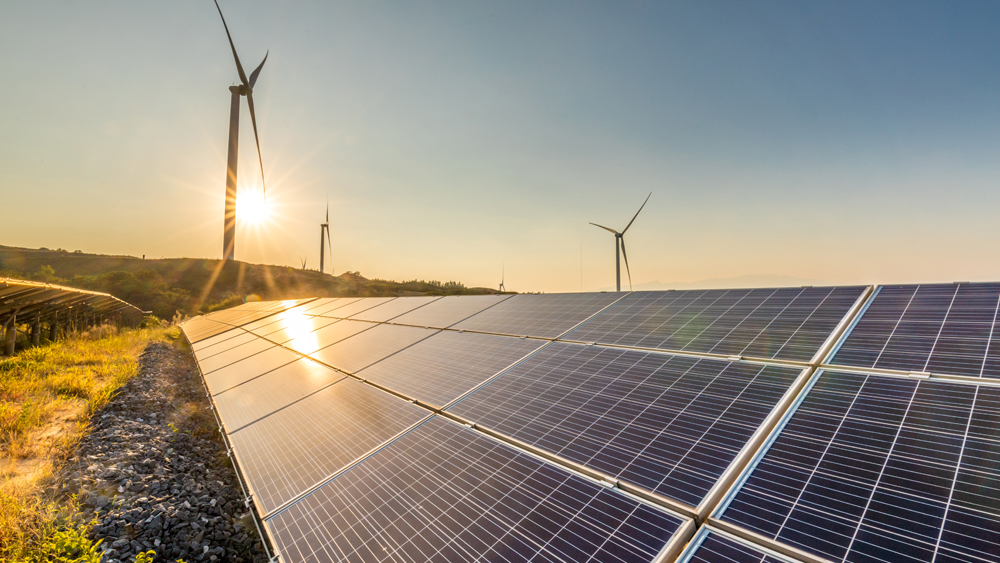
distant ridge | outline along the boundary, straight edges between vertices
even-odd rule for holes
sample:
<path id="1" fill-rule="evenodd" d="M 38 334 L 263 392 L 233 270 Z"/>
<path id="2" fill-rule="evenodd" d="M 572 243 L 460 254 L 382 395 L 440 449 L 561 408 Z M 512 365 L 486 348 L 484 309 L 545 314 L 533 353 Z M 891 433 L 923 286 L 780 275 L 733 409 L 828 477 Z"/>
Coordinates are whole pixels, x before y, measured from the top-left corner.
<path id="1" fill-rule="evenodd" d="M 189 315 L 235 305 L 249 299 L 277 300 L 310 297 L 353 297 L 433 295 L 492 294 L 497 290 L 486 288 L 467 288 L 462 283 L 415 280 L 401 282 L 366 278 L 357 272 L 346 272 L 336 276 L 284 266 L 254 264 L 233 260 L 182 258 L 152 259 L 84 253 L 77 251 L 34 249 L 0 246 L 0 276 L 67 285 L 72 287 L 106 292 L 163 318 L 170 318 L 178 312 Z"/>

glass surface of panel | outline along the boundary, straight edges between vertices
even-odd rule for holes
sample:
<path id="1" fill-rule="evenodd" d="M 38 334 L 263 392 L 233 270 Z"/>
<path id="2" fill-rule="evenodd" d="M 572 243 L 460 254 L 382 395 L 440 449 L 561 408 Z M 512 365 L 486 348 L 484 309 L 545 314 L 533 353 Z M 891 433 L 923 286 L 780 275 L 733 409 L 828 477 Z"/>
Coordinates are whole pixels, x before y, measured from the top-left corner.
<path id="1" fill-rule="evenodd" d="M 241 335 L 248 334 L 244 331 L 237 328 L 231 328 L 230 330 L 207 339 L 201 340 L 199 342 L 192 344 L 192 348 L 196 353 L 207 348 L 221 343 Z"/>
<path id="2" fill-rule="evenodd" d="M 346 378 L 303 399 L 290 408 L 280 410 L 229 435 L 230 440 L 248 484 L 253 492 L 255 503 L 263 516 L 352 463 L 357 459 L 428 416 L 427 412 L 403 400 L 352 379 Z"/>
<path id="3" fill-rule="evenodd" d="M 208 374 L 218 369 L 242 360 L 275 346 L 274 344 L 266 340 L 258 338 L 252 341 L 237 346 L 199 362 L 203 374 Z"/>
<path id="4" fill-rule="evenodd" d="M 324 348 L 364 331 L 371 329 L 379 325 L 371 323 L 342 320 L 336 320 L 333 324 L 326 326 L 315 331 L 300 336 L 286 343 L 285 346 L 304 354 L 311 354 L 319 349 Z"/>
<path id="5" fill-rule="evenodd" d="M 272 370 L 301 358 L 299 354 L 280 347 L 275 346 L 265 351 L 206 374 L 204 377 L 210 392 L 214 395 L 250 380 Z"/>
<path id="6" fill-rule="evenodd" d="M 346 318 L 367 310 L 392 300 L 396 298 L 390 297 L 371 297 L 369 298 L 362 298 L 352 302 L 348 303 L 329 311 L 322 313 L 321 316 L 336 318 Z"/>
<path id="7" fill-rule="evenodd" d="M 263 337 L 266 339 L 277 344 L 284 344 L 292 340 L 297 340 L 304 341 L 312 333 L 317 330 L 337 322 L 339 320 L 322 317 L 317 317 L 303 316 L 296 319 L 286 321 L 284 328 L 267 334 Z"/>
<path id="8" fill-rule="evenodd" d="M 636 292 L 564 337 L 569 340 L 693 352 L 746 356 L 801 361 L 809 361 L 819 350 L 864 291 L 865 287 L 841 287 Z"/>
<path id="9" fill-rule="evenodd" d="M 1000 300 L 1000 284 L 984 283 L 976 284 L 898 285 L 881 287 L 861 317 L 851 329 L 829 363 L 848 366 L 937 373 L 978 377 L 1000 377 L 1000 330 L 996 330 Z"/>
<path id="10" fill-rule="evenodd" d="M 447 328 L 475 314 L 510 298 L 510 295 L 481 295 L 477 296 L 447 296 L 413 311 L 392 319 L 392 323 L 435 328 Z"/>
<path id="11" fill-rule="evenodd" d="M 712 531 L 707 530 L 693 540 L 691 545 L 682 556 L 678 559 L 678 563 L 788 563 L 788 559 L 778 557 L 765 552 L 759 548 L 740 540 Z"/>
<path id="12" fill-rule="evenodd" d="M 616 293 L 575 293 L 573 294 L 524 294 L 516 295 L 451 327 L 456 329 L 522 336 L 533 336 L 554 339 L 623 296 Z"/>
<path id="13" fill-rule="evenodd" d="M 419 307 L 425 306 L 434 301 L 441 299 L 441 296 L 418 296 L 416 297 L 400 297 L 384 303 L 351 316 L 350 318 L 354 320 L 363 320 L 379 322 L 383 322 L 402 315 Z"/>
<path id="14" fill-rule="evenodd" d="M 361 300 L 363 298 L 336 298 L 327 303 L 312 307 L 307 310 L 307 314 L 312 315 L 317 315 L 321 316 L 354 302 Z"/>
<path id="15" fill-rule="evenodd" d="M 1000 540 L 1000 388 L 872 375 L 825 372 L 819 378 L 720 515 L 722 519 L 776 540 L 833 560 L 952 561 L 980 561 L 995 558 Z"/>
<path id="16" fill-rule="evenodd" d="M 801 369 L 686 357 L 614 348 L 553 343 L 447 409 L 472 422 L 503 433 L 576 462 L 692 506 L 697 506 L 800 374 Z"/>
<path id="17" fill-rule="evenodd" d="M 267 521 L 282 559 L 290 563 L 331 563 L 336 561 L 433 562 L 537 562 L 650 563 L 683 522 L 678 517 L 640 503 L 630 497 L 574 475 L 465 428 L 435 416 Z"/>
<path id="18" fill-rule="evenodd" d="M 310 357 L 341 370 L 353 373 L 436 333 L 436 330 L 412 327 L 376 324 L 372 329 L 360 332 L 349 338 L 310 354 Z M 371 324 L 358 321 L 340 321 L 361 324 Z"/>
<path id="19" fill-rule="evenodd" d="M 241 345 L 251 342 L 260 338 L 253 334 L 245 332 L 240 329 L 232 329 L 239 334 L 233 335 L 228 332 L 218 336 L 227 336 L 228 338 L 194 351 L 195 356 L 199 362 Z M 202 342 L 208 342 L 213 339 L 210 339 Z"/>
<path id="20" fill-rule="evenodd" d="M 227 432 L 234 432 L 242 427 L 293 403 L 347 376 L 305 358 L 301 358 L 213 396 L 213 400 Z"/>
<path id="21" fill-rule="evenodd" d="M 442 331 L 429 338 L 360 371 L 359 376 L 406 395 L 437 406 L 445 406 L 528 354 L 545 345 L 544 341 L 483 334 Z"/>

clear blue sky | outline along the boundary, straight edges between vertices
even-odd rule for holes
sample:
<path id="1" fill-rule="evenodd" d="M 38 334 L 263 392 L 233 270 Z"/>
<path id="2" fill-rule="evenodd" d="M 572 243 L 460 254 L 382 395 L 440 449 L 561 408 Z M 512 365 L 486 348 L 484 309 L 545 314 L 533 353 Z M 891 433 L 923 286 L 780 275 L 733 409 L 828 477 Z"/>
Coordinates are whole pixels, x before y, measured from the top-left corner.
<path id="1" fill-rule="evenodd" d="M 266 224 L 240 229 L 236 257 L 250 261 L 316 267 L 323 206 L 330 195 L 335 271 L 358 270 L 370 278 L 459 280 L 469 285 L 496 286 L 504 262 L 508 288 L 523 291 L 578 291 L 582 253 L 584 290 L 614 285 L 613 236 L 586 223 L 623 228 L 649 191 L 654 195 L 626 237 L 634 282 L 681 282 L 733 276 L 784 276 L 835 283 L 1000 279 L 998 204 L 1000 195 L 1000 4 L 993 2 L 564 2 L 221 2 L 247 71 L 271 50 L 254 93 L 271 209 Z M 220 20 L 210 0 L 167 2 L 0 2 L 0 244 L 165 257 L 219 257 L 230 85 L 238 80 Z M 249 192 L 259 181 L 246 106 L 241 121 L 240 186 Z"/>

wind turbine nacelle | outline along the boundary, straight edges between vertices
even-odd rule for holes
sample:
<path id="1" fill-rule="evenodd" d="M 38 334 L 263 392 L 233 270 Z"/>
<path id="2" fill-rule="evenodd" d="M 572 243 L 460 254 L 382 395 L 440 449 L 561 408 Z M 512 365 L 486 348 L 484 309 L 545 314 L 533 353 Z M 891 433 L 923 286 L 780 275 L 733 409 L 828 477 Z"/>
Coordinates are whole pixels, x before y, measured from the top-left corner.
<path id="1" fill-rule="evenodd" d="M 252 90 L 248 88 L 244 85 L 235 85 L 228 88 L 233 93 L 238 94 L 245 97 L 248 93 L 252 93 Z"/>

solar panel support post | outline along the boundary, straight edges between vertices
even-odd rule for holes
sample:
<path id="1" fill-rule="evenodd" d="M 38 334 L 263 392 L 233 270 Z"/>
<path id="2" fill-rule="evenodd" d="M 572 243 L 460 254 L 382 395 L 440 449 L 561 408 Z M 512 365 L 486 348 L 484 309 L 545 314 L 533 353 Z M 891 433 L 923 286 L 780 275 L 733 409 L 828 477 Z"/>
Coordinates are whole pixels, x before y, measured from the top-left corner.
<path id="1" fill-rule="evenodd" d="M 6 323 L 5 329 L 4 348 L 4 356 L 12 356 L 15 350 L 16 328 L 16 318 L 18 310 L 14 310 L 11 314 Z"/>
<path id="2" fill-rule="evenodd" d="M 36 314 L 31 326 L 31 342 L 33 346 L 37 346 L 40 344 L 41 334 L 41 324 L 40 320 L 41 316 L 41 312 L 39 310 Z"/>
<path id="3" fill-rule="evenodd" d="M 49 322 L 49 341 L 54 343 L 57 339 L 58 335 L 58 311 L 55 311 L 53 318 Z"/>

